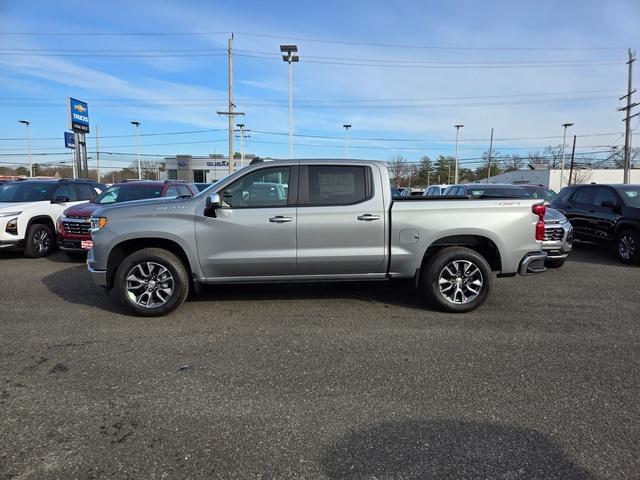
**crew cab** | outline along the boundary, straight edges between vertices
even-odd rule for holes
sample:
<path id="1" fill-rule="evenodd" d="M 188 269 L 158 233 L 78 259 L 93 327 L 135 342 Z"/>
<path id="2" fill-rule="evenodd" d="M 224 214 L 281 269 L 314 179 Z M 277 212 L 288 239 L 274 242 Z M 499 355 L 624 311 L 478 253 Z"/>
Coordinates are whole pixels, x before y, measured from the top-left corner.
<path id="1" fill-rule="evenodd" d="M 105 185 L 89 180 L 58 179 L 36 180 L 14 180 L 0 185 L 0 248 L 22 248 L 25 256 L 34 258 L 48 256 L 56 246 L 56 221 L 63 211 L 69 207 L 96 197 L 105 189 Z"/>
<path id="2" fill-rule="evenodd" d="M 92 248 L 88 253 L 87 266 L 94 283 L 113 290 L 125 306 L 137 315 L 149 316 L 165 315 L 183 303 L 190 289 L 197 292 L 204 285 L 230 283 L 412 279 L 424 297 L 443 310 L 463 313 L 482 305 L 489 292 L 494 272 L 503 277 L 543 272 L 546 253 L 542 251 L 544 204 L 536 199 L 432 199 L 415 196 L 392 198 L 387 166 L 384 162 L 344 160 L 289 160 L 257 163 L 238 171 L 194 198 L 159 199 L 114 205 L 96 210 L 91 217 Z"/>
<path id="3" fill-rule="evenodd" d="M 97 209 L 103 206 L 124 202 L 151 198 L 170 197 L 190 197 L 199 193 L 198 189 L 192 184 L 186 182 L 169 180 L 164 181 L 134 180 L 114 184 L 89 202 L 72 206 L 64 211 L 57 224 L 59 248 L 63 250 L 73 259 L 80 255 L 84 255 L 92 245 L 90 234 L 90 216 Z"/>
<path id="4" fill-rule="evenodd" d="M 619 261 L 628 264 L 640 264 L 640 185 L 616 184 L 586 184 L 565 187 L 559 193 L 557 198 L 552 202 L 552 206 L 566 215 L 573 225 L 576 239 L 614 247 Z"/>

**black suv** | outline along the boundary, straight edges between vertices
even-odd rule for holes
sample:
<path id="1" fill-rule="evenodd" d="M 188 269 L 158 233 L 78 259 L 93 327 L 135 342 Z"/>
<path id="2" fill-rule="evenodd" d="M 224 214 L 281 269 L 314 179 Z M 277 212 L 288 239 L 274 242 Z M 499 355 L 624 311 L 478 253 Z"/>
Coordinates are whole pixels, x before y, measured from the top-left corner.
<path id="1" fill-rule="evenodd" d="M 575 239 L 593 242 L 609 246 L 614 246 L 619 260 L 624 263 L 631 264 L 640 263 L 640 185 L 606 184 L 591 184 L 589 185 L 576 185 L 563 188 L 556 199 L 552 202 L 551 206 L 564 213 L 573 225 Z"/>

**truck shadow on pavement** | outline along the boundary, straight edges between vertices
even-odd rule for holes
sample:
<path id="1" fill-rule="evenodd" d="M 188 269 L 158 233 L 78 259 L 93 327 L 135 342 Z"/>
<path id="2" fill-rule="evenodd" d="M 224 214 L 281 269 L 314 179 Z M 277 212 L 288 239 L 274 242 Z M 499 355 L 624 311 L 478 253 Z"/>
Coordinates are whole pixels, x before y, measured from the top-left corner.
<path id="1" fill-rule="evenodd" d="M 262 301 L 309 299 L 352 299 L 417 309 L 430 308 L 420 300 L 411 282 L 394 281 L 390 283 L 384 282 L 315 283 L 215 285 L 205 286 L 200 294 L 190 294 L 187 302 Z M 55 272 L 43 278 L 42 283 L 53 293 L 64 300 L 72 303 L 85 305 L 116 313 L 128 314 L 113 295 L 109 295 L 100 287 L 93 285 L 83 264 L 75 264 L 69 261 L 70 267 Z"/>
<path id="2" fill-rule="evenodd" d="M 321 460 L 323 471 L 331 479 L 473 479 L 498 478 L 520 480 L 538 479 L 591 480 L 596 479 L 589 472 L 571 461 L 554 441 L 538 431 L 518 427 L 487 423 L 446 420 L 389 422 L 361 430 L 353 431 L 326 450 Z"/>
<path id="3" fill-rule="evenodd" d="M 69 265 L 76 265 L 55 272 L 46 276 L 42 279 L 42 283 L 53 293 L 64 300 L 71 303 L 85 305 L 114 313 L 123 314 L 127 313 L 117 300 L 107 294 L 105 290 L 100 287 L 93 284 L 90 279 L 85 264 L 75 264 L 69 260 Z"/>

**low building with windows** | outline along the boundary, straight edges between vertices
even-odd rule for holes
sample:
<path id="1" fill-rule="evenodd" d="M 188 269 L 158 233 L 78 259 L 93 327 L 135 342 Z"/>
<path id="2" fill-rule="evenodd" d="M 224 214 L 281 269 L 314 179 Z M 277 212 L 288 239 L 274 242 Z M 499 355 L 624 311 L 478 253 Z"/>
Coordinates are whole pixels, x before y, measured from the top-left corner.
<path id="1" fill-rule="evenodd" d="M 563 173 L 558 169 L 530 169 L 528 170 L 521 170 L 511 171 L 491 177 L 490 183 L 529 184 L 536 184 L 545 186 L 557 192 L 561 189 L 561 175 L 562 177 L 562 186 L 566 186 L 569 180 L 569 169 L 565 169 Z M 580 169 L 573 171 L 571 183 L 613 183 L 611 184 L 623 183 L 624 173 L 622 169 Z M 635 168 L 630 170 L 630 183 L 640 183 L 640 168 Z"/>
<path id="2" fill-rule="evenodd" d="M 212 154 L 204 156 L 196 156 L 184 154 L 180 154 L 172 157 L 165 157 L 166 178 L 172 180 L 179 180 L 196 183 L 212 183 L 221 179 L 229 174 L 229 159 L 221 154 Z M 235 158 L 232 171 L 242 168 L 250 163 L 257 156 L 253 154 L 245 154 L 244 166 L 239 158 Z"/>

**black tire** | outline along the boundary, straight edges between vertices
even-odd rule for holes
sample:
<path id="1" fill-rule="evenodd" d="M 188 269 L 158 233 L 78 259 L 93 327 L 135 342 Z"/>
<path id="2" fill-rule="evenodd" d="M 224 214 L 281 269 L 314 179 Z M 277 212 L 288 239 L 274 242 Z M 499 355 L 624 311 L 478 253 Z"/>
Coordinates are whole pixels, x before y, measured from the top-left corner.
<path id="1" fill-rule="evenodd" d="M 55 248 L 55 238 L 52 230 L 48 225 L 36 223 L 29 226 L 25 240 L 24 251 L 24 256 L 31 258 L 40 258 L 45 257 L 51 254 Z"/>
<path id="2" fill-rule="evenodd" d="M 621 232 L 616 239 L 615 247 L 618 260 L 623 263 L 628 264 L 640 264 L 640 234 L 637 230 L 629 229 Z"/>
<path id="3" fill-rule="evenodd" d="M 548 258 L 545 262 L 545 267 L 555 269 L 560 268 L 564 265 L 566 261 L 566 257 L 564 258 L 557 259 L 553 258 Z"/>
<path id="4" fill-rule="evenodd" d="M 185 300 L 189 292 L 189 277 L 184 264 L 177 256 L 167 250 L 156 248 L 146 248 L 133 253 L 126 257 L 117 269 L 114 280 L 114 290 L 119 299 L 126 308 L 136 315 L 146 317 L 163 316 L 178 308 Z M 126 279 L 131 275 L 137 279 L 130 281 Z"/>
<path id="5" fill-rule="evenodd" d="M 87 255 L 85 252 L 65 251 L 65 253 L 68 259 L 73 262 L 82 262 L 86 261 Z"/>
<path id="6" fill-rule="evenodd" d="M 492 275 L 491 269 L 484 257 L 474 250 L 463 247 L 448 247 L 439 251 L 428 260 L 423 270 L 421 288 L 427 300 L 433 305 L 444 311 L 456 313 L 461 313 L 471 311 L 483 304 L 490 290 Z M 468 296 L 464 293 L 471 293 L 472 289 L 477 289 L 477 294 Z M 458 267 L 452 269 L 452 264 Z M 477 267 L 472 269 L 471 265 Z M 444 283 L 439 282 L 443 279 Z"/>

